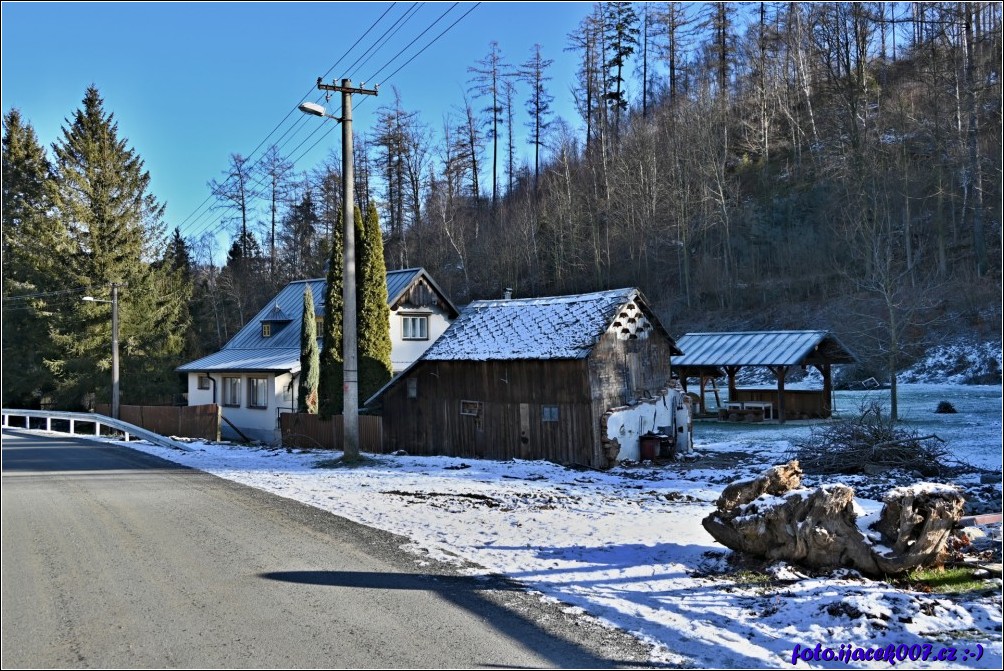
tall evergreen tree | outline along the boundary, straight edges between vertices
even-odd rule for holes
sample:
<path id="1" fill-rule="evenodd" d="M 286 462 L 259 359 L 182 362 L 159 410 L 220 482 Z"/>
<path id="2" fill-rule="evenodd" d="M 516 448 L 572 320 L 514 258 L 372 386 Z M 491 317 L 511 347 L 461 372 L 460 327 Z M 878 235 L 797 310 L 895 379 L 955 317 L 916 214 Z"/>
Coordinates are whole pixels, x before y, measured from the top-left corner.
<path id="1" fill-rule="evenodd" d="M 52 168 L 32 126 L 23 119 L 16 108 L 5 114 L 2 159 L 3 383 L 3 402 L 5 406 L 37 406 L 52 387 L 52 379 L 42 362 L 49 353 L 47 307 L 44 297 L 34 295 L 64 288 L 60 276 L 60 258 L 66 250 L 66 233 L 52 216 L 51 182 Z"/>
<path id="2" fill-rule="evenodd" d="M 312 291 L 309 284 L 305 284 L 303 302 L 300 348 L 300 373 L 298 385 L 298 412 L 313 414 L 318 414 L 318 396 L 320 367 L 317 340 L 315 311 Z"/>
<path id="3" fill-rule="evenodd" d="M 75 112 L 60 141 L 54 145 L 55 175 L 53 193 L 54 213 L 69 235 L 70 250 L 62 260 L 68 286 L 87 286 L 99 298 L 113 282 L 122 286 L 119 297 L 122 402 L 127 403 L 166 401 L 177 389 L 177 377 L 172 370 L 180 361 L 187 321 L 184 307 L 191 296 L 176 270 L 155 262 L 164 252 L 163 207 L 149 191 L 150 177 L 140 157 L 118 135 L 118 126 L 111 113 L 106 113 L 98 90 L 89 86 L 80 109 Z M 45 362 L 57 380 L 58 402 L 64 407 L 87 405 L 90 393 L 98 400 L 109 397 L 111 307 L 106 302 L 71 302 L 52 315 L 51 332 L 57 354 Z"/>
<path id="4" fill-rule="evenodd" d="M 343 301 L 342 291 L 343 249 L 342 217 L 340 213 L 335 216 L 335 224 L 332 228 L 332 235 L 329 258 L 327 263 L 322 346 L 320 357 L 320 391 L 319 410 L 321 415 L 327 417 L 340 413 L 343 407 L 342 366 L 342 323 Z"/>
<path id="5" fill-rule="evenodd" d="M 639 30 L 637 13 L 630 2 L 607 2 L 605 6 L 604 26 L 605 30 L 605 38 L 610 47 L 609 58 L 605 64 L 609 73 L 606 79 L 609 88 L 605 93 L 605 98 L 614 113 L 614 135 L 619 136 L 621 115 L 628 107 L 627 95 L 623 87 L 624 79 L 624 70 L 628 57 L 632 55 L 638 45 Z"/>
<path id="6" fill-rule="evenodd" d="M 359 403 L 363 403 L 390 380 L 392 370 L 389 325 L 390 316 L 388 302 L 386 271 L 383 248 L 383 239 L 376 206 L 371 202 L 364 222 L 360 209 L 356 208 L 356 235 L 359 242 L 359 277 L 357 281 L 359 373 Z"/>

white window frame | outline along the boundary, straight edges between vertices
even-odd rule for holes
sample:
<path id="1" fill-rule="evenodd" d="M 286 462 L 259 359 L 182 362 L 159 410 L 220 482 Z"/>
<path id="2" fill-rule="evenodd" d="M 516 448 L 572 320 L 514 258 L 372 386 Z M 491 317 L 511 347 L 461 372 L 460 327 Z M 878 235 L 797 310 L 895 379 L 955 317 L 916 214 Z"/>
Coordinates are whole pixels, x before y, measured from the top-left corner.
<path id="1" fill-rule="evenodd" d="M 429 340 L 429 314 L 401 314 L 401 331 L 403 340 L 411 340 L 418 341 Z"/>
<path id="2" fill-rule="evenodd" d="M 268 408 L 268 376 L 250 376 L 247 378 L 248 386 L 248 408 L 263 410 Z M 258 399 L 259 393 L 262 398 Z"/>
<path id="3" fill-rule="evenodd" d="M 241 403 L 241 377 L 228 376 L 222 378 L 222 405 L 225 407 L 240 407 Z"/>

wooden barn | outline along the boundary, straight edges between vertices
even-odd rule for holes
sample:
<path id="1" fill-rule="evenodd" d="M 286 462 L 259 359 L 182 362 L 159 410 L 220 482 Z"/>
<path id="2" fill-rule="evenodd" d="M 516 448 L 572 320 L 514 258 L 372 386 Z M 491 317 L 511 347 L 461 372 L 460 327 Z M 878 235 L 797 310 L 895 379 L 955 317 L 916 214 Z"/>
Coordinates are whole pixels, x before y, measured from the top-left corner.
<path id="1" fill-rule="evenodd" d="M 440 338 L 415 363 L 367 401 L 367 405 L 382 405 L 385 451 L 404 450 L 411 454 L 500 459 L 540 459 L 605 469 L 620 460 L 639 457 L 639 437 L 651 431 L 685 437 L 689 448 L 689 405 L 685 405 L 685 395 L 671 382 L 670 357 L 681 352 L 636 288 L 545 298 L 473 301 Z"/>

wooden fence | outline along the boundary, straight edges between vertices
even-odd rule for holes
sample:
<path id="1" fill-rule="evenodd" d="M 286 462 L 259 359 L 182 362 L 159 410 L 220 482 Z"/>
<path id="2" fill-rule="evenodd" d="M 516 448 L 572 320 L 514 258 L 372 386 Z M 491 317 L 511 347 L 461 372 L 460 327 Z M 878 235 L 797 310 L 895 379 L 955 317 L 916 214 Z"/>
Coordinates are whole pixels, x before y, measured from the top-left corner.
<path id="1" fill-rule="evenodd" d="M 280 423 L 282 438 L 282 444 L 287 447 L 332 449 L 341 451 L 343 438 L 342 423 L 342 415 L 337 415 L 325 420 L 317 415 L 302 413 L 280 413 Z M 359 415 L 359 450 L 372 453 L 383 453 L 383 441 L 382 420 L 381 416 Z"/>
<path id="2" fill-rule="evenodd" d="M 174 436 L 216 441 L 220 441 L 220 407 L 214 404 L 191 406 L 138 406 L 124 405 L 120 406 L 120 420 L 127 422 L 164 436 Z M 110 417 L 110 406 L 106 404 L 97 404 L 94 411 Z"/>

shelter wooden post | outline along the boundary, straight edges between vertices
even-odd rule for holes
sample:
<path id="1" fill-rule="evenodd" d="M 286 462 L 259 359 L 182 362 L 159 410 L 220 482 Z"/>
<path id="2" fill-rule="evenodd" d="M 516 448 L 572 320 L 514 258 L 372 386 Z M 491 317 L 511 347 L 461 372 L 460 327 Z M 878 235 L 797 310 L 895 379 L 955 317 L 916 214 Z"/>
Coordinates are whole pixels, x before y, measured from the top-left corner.
<path id="1" fill-rule="evenodd" d="M 729 401 L 734 402 L 737 396 L 736 375 L 741 368 L 741 366 L 725 366 L 724 368 L 726 372 L 729 394 Z"/>
<path id="2" fill-rule="evenodd" d="M 777 378 L 778 400 L 778 417 L 779 423 L 784 423 L 786 419 L 785 402 L 785 377 L 789 366 L 769 366 L 768 368 L 774 373 Z"/>
<path id="3" fill-rule="evenodd" d="M 823 380 L 823 413 L 824 417 L 828 418 L 832 416 L 833 408 L 833 396 L 832 373 L 831 364 L 819 364 L 814 366 L 821 373 Z"/>

